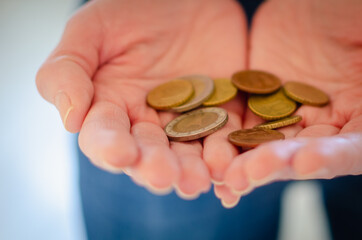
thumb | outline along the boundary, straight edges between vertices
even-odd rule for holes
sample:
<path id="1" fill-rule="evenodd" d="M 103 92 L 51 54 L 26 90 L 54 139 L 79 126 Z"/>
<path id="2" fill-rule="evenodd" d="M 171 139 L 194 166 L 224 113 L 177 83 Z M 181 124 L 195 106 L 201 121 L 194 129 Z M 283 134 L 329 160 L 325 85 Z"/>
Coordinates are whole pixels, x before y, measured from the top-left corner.
<path id="1" fill-rule="evenodd" d="M 39 70 L 36 77 L 36 82 L 39 92 L 44 99 L 55 105 L 59 112 L 66 129 L 71 132 L 78 132 L 89 109 L 93 96 L 93 85 L 91 79 L 99 64 L 98 57 L 98 50 L 100 43 L 99 25 L 93 19 L 91 9 L 86 7 L 77 13 L 68 23 L 63 34 L 61 41 L 53 52 L 44 63 Z"/>

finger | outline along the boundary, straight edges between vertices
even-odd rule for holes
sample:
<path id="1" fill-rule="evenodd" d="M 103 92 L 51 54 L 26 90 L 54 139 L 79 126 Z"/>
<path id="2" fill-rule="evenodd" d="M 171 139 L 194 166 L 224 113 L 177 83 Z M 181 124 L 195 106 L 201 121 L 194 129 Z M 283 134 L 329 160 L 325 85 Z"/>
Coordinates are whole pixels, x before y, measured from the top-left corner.
<path id="1" fill-rule="evenodd" d="M 140 153 L 140 160 L 135 167 L 135 169 L 142 178 L 146 186 L 152 191 L 156 193 L 165 193 L 170 191 L 173 184 L 174 184 L 178 181 L 180 173 L 177 157 L 169 146 L 169 142 L 162 128 L 154 123 L 140 122 L 132 126 L 132 133 L 137 143 Z"/>
<path id="2" fill-rule="evenodd" d="M 262 145 L 255 149 L 250 150 L 237 156 L 227 170 L 225 176 L 225 183 L 235 195 L 242 196 L 248 194 L 255 188 L 276 180 L 292 179 L 290 172 L 290 162 L 294 154 L 303 144 L 294 140 L 286 140 L 284 141 L 277 141 L 267 144 Z"/>
<path id="3" fill-rule="evenodd" d="M 249 151 L 243 153 L 235 157 L 235 158 L 225 173 L 225 185 L 228 186 L 233 193 L 240 196 L 246 194 L 250 191 L 251 187 L 251 186 L 249 182 L 244 169 L 244 165 L 245 163 L 254 152 L 253 150 L 249 150 Z"/>
<path id="4" fill-rule="evenodd" d="M 171 142 L 171 149 L 175 152 L 178 157 L 180 165 L 181 171 L 180 178 L 176 185 L 176 193 L 181 197 L 185 199 L 194 199 L 198 197 L 201 192 L 206 192 L 210 189 L 211 185 L 209 172 L 207 167 L 202 159 L 202 147 L 201 142 L 196 141 L 184 143 L 182 142 Z"/>
<path id="5" fill-rule="evenodd" d="M 314 125 L 303 129 L 295 136 L 300 137 L 315 137 L 332 136 L 337 135 L 340 130 L 340 129 L 334 126 L 323 124 L 317 124 L 319 125 Z"/>
<path id="6" fill-rule="evenodd" d="M 361 115 L 355 117 L 349 121 L 349 122 L 344 125 L 340 132 L 341 134 L 345 133 L 362 132 L 362 123 L 361 125 L 362 119 L 362 113 L 358 113 Z M 361 110 L 359 111 L 362 111 L 362 107 L 360 108 Z"/>
<path id="7" fill-rule="evenodd" d="M 250 158 L 245 164 L 245 170 L 252 184 L 261 185 L 274 179 L 276 179 L 285 174 L 282 170 L 287 171 L 285 168 L 289 166 L 290 162 L 292 161 L 293 155 L 303 147 L 306 141 L 304 140 L 296 139 L 292 141 L 278 141 L 263 145 L 256 149 L 255 149 L 254 153 Z M 332 126 L 326 125 L 320 125 L 308 127 L 300 131 L 297 135 L 299 137 L 307 137 L 311 136 L 316 137 L 333 135 L 337 133 L 338 129 Z M 295 126 L 292 131 L 296 130 Z"/>
<path id="8" fill-rule="evenodd" d="M 245 178 L 234 178 L 233 181 L 241 180 L 241 183 L 235 183 L 230 181 L 229 173 L 240 171 L 244 171 L 247 180 L 251 186 L 242 193 L 247 192 L 252 188 L 258 187 L 277 180 L 296 179 L 329 179 L 341 175 L 362 174 L 362 165 L 360 158 L 362 151 L 360 147 L 362 143 L 362 133 L 355 133 L 353 134 L 339 135 L 331 137 L 313 138 L 303 138 L 292 140 L 278 141 L 261 146 L 253 150 L 254 152 L 249 154 L 243 161 L 236 159 L 234 164 L 228 169 L 226 177 L 228 186 L 233 187 L 246 184 Z"/>
<path id="9" fill-rule="evenodd" d="M 241 128 L 241 120 L 240 118 L 242 111 L 243 106 L 237 101 L 241 99 L 235 99 L 235 100 L 224 105 L 224 108 L 228 110 L 228 122 L 223 128 L 209 136 L 205 138 L 204 143 L 203 159 L 204 159 L 209 169 L 211 177 L 214 183 L 219 184 L 223 182 L 224 177 L 224 173 L 228 167 L 235 156 L 239 153 L 237 148 L 228 141 L 228 134 L 231 132 Z"/>
<path id="10" fill-rule="evenodd" d="M 226 208 L 231 208 L 237 205 L 241 197 L 233 193 L 232 192 L 227 186 L 223 185 L 215 185 L 214 187 L 214 191 L 216 196 L 221 199 L 221 201 L 222 205 Z"/>
<path id="11" fill-rule="evenodd" d="M 94 23 L 84 10 L 70 20 L 66 27 L 62 38 L 58 46 L 41 67 L 38 72 L 36 77 L 36 81 L 38 89 L 43 98 L 55 105 L 60 113 L 63 123 L 66 129 L 71 132 L 78 132 L 89 108 L 93 97 L 93 87 L 91 79 L 96 70 L 99 65 L 98 53 L 101 42 L 98 24 Z"/>
<path id="12" fill-rule="evenodd" d="M 250 154 L 244 164 L 244 168 L 245 174 L 247 178 L 251 185 L 256 186 L 260 186 L 265 184 L 276 179 L 280 179 L 284 178 L 289 175 L 289 167 L 294 154 L 298 150 L 304 145 L 304 141 L 292 140 L 286 140 L 282 141 L 276 141 L 266 144 L 262 145 L 255 149 L 254 149 L 252 154 Z"/>
<path id="13" fill-rule="evenodd" d="M 353 175 L 362 173 L 362 163 L 361 159 L 362 153 L 362 133 L 350 133 L 352 134 L 341 135 L 337 135 L 333 137 L 318 138 L 308 141 L 295 155 L 292 161 L 292 166 L 297 178 L 303 179 L 314 178 L 332 178 L 336 176 L 353 174 Z"/>
<path id="14" fill-rule="evenodd" d="M 130 123 L 126 111 L 117 105 L 113 103 L 103 101 L 94 103 L 87 116 L 81 129 L 79 136 L 79 144 L 81 149 L 84 153 L 96 165 L 104 168 L 112 172 L 119 171 L 124 167 L 135 163 L 138 157 L 138 152 L 135 140 L 130 133 Z"/>

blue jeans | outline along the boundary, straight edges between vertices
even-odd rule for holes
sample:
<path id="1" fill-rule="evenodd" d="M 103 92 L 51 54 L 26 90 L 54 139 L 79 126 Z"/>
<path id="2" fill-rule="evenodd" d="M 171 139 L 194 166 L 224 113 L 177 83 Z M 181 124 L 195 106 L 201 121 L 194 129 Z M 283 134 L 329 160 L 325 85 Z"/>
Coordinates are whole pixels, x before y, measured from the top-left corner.
<path id="1" fill-rule="evenodd" d="M 79 151 L 80 187 L 83 210 L 87 233 L 89 239 L 115 239 L 138 240 L 142 239 L 153 240 L 175 240 L 180 239 L 197 240 L 226 239 L 230 240 L 237 239 L 275 239 L 277 234 L 280 206 L 280 199 L 282 191 L 287 183 L 275 183 L 258 189 L 242 199 L 236 207 L 231 209 L 222 208 L 220 201 L 214 196 L 213 191 L 202 195 L 198 199 L 190 201 L 182 200 L 174 193 L 164 196 L 157 196 L 134 184 L 128 176 L 111 174 L 94 167 L 84 155 Z"/>
<path id="2" fill-rule="evenodd" d="M 229 209 L 224 209 L 211 191 L 195 200 L 189 201 L 182 200 L 173 193 L 166 196 L 157 196 L 136 185 L 125 175 L 117 175 L 111 174 L 94 167 L 78 148 L 79 158 L 80 184 L 82 204 L 88 239 L 103 240 L 123 239 L 130 240 L 152 239 L 163 240 L 183 239 L 196 240 L 241 239 L 245 240 L 258 239 L 276 239 L 278 227 L 282 191 L 288 183 L 284 182 L 274 183 L 260 188 L 243 198 L 235 208 Z M 362 240 L 362 176 L 350 176 L 329 180 L 321 180 L 324 199 L 331 228 L 334 239 Z"/>

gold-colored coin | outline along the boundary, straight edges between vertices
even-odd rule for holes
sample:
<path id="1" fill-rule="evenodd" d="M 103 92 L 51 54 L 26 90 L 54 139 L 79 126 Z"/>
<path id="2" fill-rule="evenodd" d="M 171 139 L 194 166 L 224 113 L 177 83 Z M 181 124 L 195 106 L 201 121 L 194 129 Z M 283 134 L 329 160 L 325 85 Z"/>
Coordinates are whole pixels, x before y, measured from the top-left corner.
<path id="1" fill-rule="evenodd" d="M 275 91 L 280 88 L 281 82 L 279 78 L 272 74 L 263 71 L 249 70 L 244 71 L 240 71 L 233 74 L 232 78 L 232 82 L 236 87 L 242 91 L 250 93 L 261 94 L 266 94 L 271 93 Z"/>
<path id="2" fill-rule="evenodd" d="M 202 104 L 205 106 L 211 106 L 220 105 L 229 101 L 235 97 L 237 93 L 237 88 L 232 84 L 230 79 L 224 78 L 217 78 L 219 79 L 214 79 L 214 83 L 215 87 L 214 91 L 210 97 Z"/>
<path id="3" fill-rule="evenodd" d="M 172 111 L 179 112 L 183 112 L 191 110 L 201 105 L 204 101 L 210 97 L 214 90 L 214 81 L 210 78 L 208 76 L 198 75 L 193 75 L 189 76 L 186 76 L 178 79 L 182 79 L 187 80 L 191 82 L 193 86 L 194 92 L 193 96 L 185 103 L 179 106 L 171 108 Z"/>
<path id="4" fill-rule="evenodd" d="M 295 102 L 284 95 L 283 90 L 280 90 L 274 93 L 267 95 L 251 95 L 248 100 L 248 106 L 253 113 L 267 120 L 273 120 L 282 118 L 286 117 L 290 115 L 295 111 L 297 106 Z"/>
<path id="5" fill-rule="evenodd" d="M 242 129 L 230 133 L 228 136 L 228 140 L 233 144 L 244 148 L 253 148 L 263 143 L 275 140 L 280 140 L 285 139 L 285 135 L 275 130 L 253 129 Z"/>
<path id="6" fill-rule="evenodd" d="M 209 107 L 207 108 L 201 108 L 181 115 L 170 122 L 166 125 L 165 130 L 166 134 L 170 140 L 177 141 L 188 141 L 193 140 L 204 137 L 216 131 L 222 127 L 227 123 L 228 117 L 226 110 L 221 108 L 213 107 Z"/>
<path id="7" fill-rule="evenodd" d="M 292 125 L 301 121 L 302 119 L 302 117 L 298 115 L 294 115 L 296 116 L 292 116 L 269 122 L 264 123 L 254 126 L 254 128 L 261 129 L 274 129 L 283 127 L 287 126 Z"/>
<path id="8" fill-rule="evenodd" d="M 327 94 L 320 90 L 310 85 L 304 83 L 291 81 L 292 82 L 289 82 L 285 83 L 284 88 L 285 94 L 292 99 L 303 104 L 311 105 L 316 106 L 322 106 L 328 103 L 329 102 L 329 98 Z"/>
<path id="9" fill-rule="evenodd" d="M 178 106 L 186 102 L 192 95 L 194 91 L 191 81 L 177 79 L 165 83 L 158 86 L 149 92 L 147 96 L 147 103 L 152 107 L 158 110 L 166 110 L 176 106 Z"/>

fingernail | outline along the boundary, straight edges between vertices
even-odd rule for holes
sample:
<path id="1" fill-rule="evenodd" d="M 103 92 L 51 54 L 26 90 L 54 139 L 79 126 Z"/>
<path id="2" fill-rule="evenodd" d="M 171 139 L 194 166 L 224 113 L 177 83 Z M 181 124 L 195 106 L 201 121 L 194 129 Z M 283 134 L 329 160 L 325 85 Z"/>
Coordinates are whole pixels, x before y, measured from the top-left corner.
<path id="1" fill-rule="evenodd" d="M 229 209 L 234 207 L 239 203 L 240 199 L 239 197 L 238 200 L 232 203 L 227 203 L 223 200 L 221 200 L 221 203 L 224 208 L 228 208 Z"/>
<path id="2" fill-rule="evenodd" d="M 211 179 L 211 182 L 215 185 L 222 185 L 225 183 L 222 181 L 218 181 L 214 179 Z"/>
<path id="3" fill-rule="evenodd" d="M 61 116 L 64 126 L 66 126 L 67 119 L 69 115 L 69 113 L 73 110 L 74 106 L 72 106 L 69 96 L 65 93 L 66 92 L 61 91 L 60 92 L 59 91 L 55 97 L 54 102 L 54 103 Z"/>
<path id="4" fill-rule="evenodd" d="M 123 172 L 122 168 L 117 168 L 111 165 L 107 162 L 106 161 L 102 161 L 101 164 L 104 169 L 110 172 L 115 174 L 119 174 L 123 173 Z"/>
<path id="5" fill-rule="evenodd" d="M 131 176 L 132 174 L 132 168 L 128 167 L 125 167 L 123 170 L 123 171 L 126 175 Z"/>
<path id="6" fill-rule="evenodd" d="M 187 194 L 183 192 L 176 186 L 174 187 L 177 195 L 183 199 L 188 200 L 193 200 L 199 197 L 200 193 L 197 192 L 193 194 Z"/>
<path id="7" fill-rule="evenodd" d="M 172 190 L 173 189 L 172 186 L 164 188 L 157 188 L 148 183 L 146 183 L 146 188 L 152 193 L 156 195 L 165 195 L 169 194 Z"/>
<path id="8" fill-rule="evenodd" d="M 231 189 L 231 192 L 235 195 L 240 196 L 244 196 L 250 193 L 253 189 L 253 187 L 249 185 L 245 190 L 239 190 Z"/>

